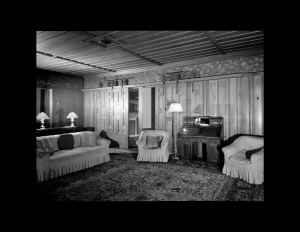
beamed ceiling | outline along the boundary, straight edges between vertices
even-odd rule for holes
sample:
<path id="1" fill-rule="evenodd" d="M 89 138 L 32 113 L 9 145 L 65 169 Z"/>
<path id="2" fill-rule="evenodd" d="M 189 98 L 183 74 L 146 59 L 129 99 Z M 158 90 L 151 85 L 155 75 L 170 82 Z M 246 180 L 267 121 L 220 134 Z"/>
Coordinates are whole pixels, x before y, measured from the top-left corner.
<path id="1" fill-rule="evenodd" d="M 264 46 L 264 31 L 36 31 L 36 68 L 81 76 L 96 75 L 100 77 L 140 72 L 158 69 L 162 69 L 196 63 L 226 59 L 244 56 L 263 54 Z"/>

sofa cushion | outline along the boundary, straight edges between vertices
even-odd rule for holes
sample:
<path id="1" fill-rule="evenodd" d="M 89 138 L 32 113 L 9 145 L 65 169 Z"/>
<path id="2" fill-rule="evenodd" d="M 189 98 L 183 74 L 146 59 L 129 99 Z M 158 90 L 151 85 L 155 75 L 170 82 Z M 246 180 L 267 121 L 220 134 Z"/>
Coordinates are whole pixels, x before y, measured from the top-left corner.
<path id="1" fill-rule="evenodd" d="M 152 136 L 146 135 L 146 145 L 143 147 L 147 149 L 152 149 L 160 147 L 163 139 L 163 136 Z"/>
<path id="2" fill-rule="evenodd" d="M 74 148 L 77 147 L 79 147 L 81 144 L 81 133 L 72 133 L 72 134 L 74 138 Z"/>
<path id="3" fill-rule="evenodd" d="M 64 134 L 60 135 L 57 141 L 58 146 L 60 150 L 73 149 L 74 145 L 74 139 L 73 135 L 69 134 Z"/>
<path id="4" fill-rule="evenodd" d="M 245 164 L 250 163 L 250 161 L 245 155 L 245 151 L 247 150 L 242 150 L 238 152 L 231 156 L 230 156 L 229 160 L 230 160 L 236 163 L 241 164 Z"/>
<path id="5" fill-rule="evenodd" d="M 98 131 L 93 132 L 87 131 L 81 131 L 81 146 L 97 146 L 96 139 L 99 133 Z"/>
<path id="6" fill-rule="evenodd" d="M 256 153 L 263 149 L 263 145 L 262 147 L 259 147 L 259 148 L 246 151 L 245 154 L 247 159 L 251 159 L 252 154 Z"/>
<path id="7" fill-rule="evenodd" d="M 50 142 L 51 142 L 51 144 L 53 148 L 53 152 L 60 150 L 59 149 L 57 141 L 60 135 L 52 135 L 48 137 Z"/>

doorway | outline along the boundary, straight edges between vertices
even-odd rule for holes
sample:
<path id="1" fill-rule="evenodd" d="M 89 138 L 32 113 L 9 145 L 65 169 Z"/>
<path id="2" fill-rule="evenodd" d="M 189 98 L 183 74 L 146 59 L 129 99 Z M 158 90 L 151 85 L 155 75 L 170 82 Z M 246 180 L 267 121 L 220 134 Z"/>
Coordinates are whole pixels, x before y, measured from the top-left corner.
<path id="1" fill-rule="evenodd" d="M 138 127 L 139 123 L 139 93 L 138 88 L 128 88 L 128 110 L 128 137 L 129 135 L 128 142 L 128 148 L 137 148 L 136 142 L 138 139 L 139 135 L 139 131 Z"/>
<path id="2" fill-rule="evenodd" d="M 137 148 L 136 142 L 138 139 L 141 131 L 150 129 L 155 131 L 155 87 L 138 87 L 134 88 L 128 88 L 129 95 L 128 102 L 129 106 L 128 117 L 128 135 L 129 133 L 128 146 L 130 148 Z"/>

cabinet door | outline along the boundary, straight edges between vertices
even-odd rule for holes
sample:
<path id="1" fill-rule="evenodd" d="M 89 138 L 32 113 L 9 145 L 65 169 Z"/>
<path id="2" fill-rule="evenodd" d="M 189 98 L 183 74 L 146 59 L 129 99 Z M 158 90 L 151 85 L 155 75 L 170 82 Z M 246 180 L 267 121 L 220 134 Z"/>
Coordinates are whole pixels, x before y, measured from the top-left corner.
<path id="1" fill-rule="evenodd" d="M 208 157 L 207 161 L 210 162 L 219 162 L 219 153 L 217 147 L 220 143 L 220 141 L 218 140 L 208 140 L 207 144 L 208 148 Z"/>

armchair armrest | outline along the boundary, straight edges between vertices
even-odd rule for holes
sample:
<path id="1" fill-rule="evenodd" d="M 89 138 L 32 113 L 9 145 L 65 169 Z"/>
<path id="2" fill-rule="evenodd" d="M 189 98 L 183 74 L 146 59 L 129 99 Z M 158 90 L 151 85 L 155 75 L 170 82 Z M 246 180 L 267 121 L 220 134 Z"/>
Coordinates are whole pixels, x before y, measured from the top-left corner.
<path id="1" fill-rule="evenodd" d="M 162 149 L 168 146 L 168 141 L 163 141 L 161 144 L 161 149 Z"/>
<path id="2" fill-rule="evenodd" d="M 112 142 L 110 140 L 103 138 L 99 136 L 99 137 L 96 138 L 97 145 L 100 146 L 104 145 L 109 146 L 109 144 Z"/>
<path id="3" fill-rule="evenodd" d="M 222 148 L 222 150 L 224 154 L 225 157 L 228 158 L 229 158 L 236 153 L 242 150 L 243 150 L 243 149 L 239 143 L 233 143 L 227 146 Z"/>
<path id="4" fill-rule="evenodd" d="M 46 151 L 42 149 L 37 148 L 36 151 L 36 157 L 39 158 L 43 158 L 51 155 Z"/>
<path id="5" fill-rule="evenodd" d="M 41 170 L 43 171 L 49 168 L 50 160 L 50 154 L 44 150 L 40 149 L 36 149 L 36 168 L 39 172 Z"/>
<path id="6" fill-rule="evenodd" d="M 257 162 L 259 160 L 263 158 L 264 154 L 264 149 L 260 150 L 260 151 L 255 153 L 251 155 L 251 160 L 250 158 L 251 163 Z"/>
<path id="7" fill-rule="evenodd" d="M 136 143 L 140 149 L 144 147 L 146 143 L 146 136 L 144 136 L 142 135 L 143 131 L 142 131 L 140 135 L 138 141 L 137 139 Z"/>

